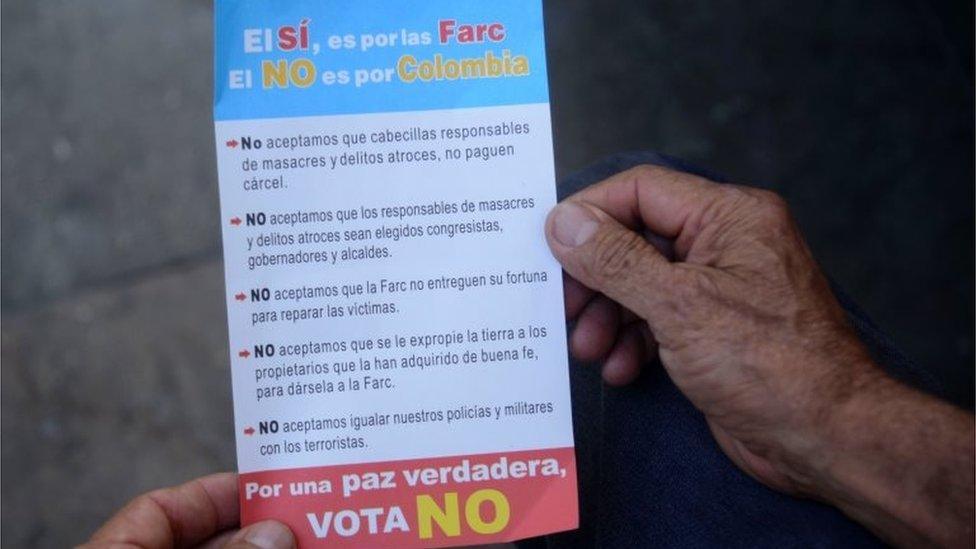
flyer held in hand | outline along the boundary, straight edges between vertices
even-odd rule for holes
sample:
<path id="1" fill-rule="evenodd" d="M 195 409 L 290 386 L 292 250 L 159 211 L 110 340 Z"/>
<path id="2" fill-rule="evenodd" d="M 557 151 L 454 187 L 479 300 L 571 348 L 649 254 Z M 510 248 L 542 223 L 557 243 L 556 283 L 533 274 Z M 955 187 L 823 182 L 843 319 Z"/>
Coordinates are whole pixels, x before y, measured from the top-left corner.
<path id="1" fill-rule="evenodd" d="M 303 547 L 434 547 L 502 542 L 577 528 L 578 510 L 561 273 L 545 244 L 543 224 L 556 199 L 541 1 L 327 1 L 217 0 L 215 4 L 215 121 L 242 524 L 272 519 L 287 523 Z"/>

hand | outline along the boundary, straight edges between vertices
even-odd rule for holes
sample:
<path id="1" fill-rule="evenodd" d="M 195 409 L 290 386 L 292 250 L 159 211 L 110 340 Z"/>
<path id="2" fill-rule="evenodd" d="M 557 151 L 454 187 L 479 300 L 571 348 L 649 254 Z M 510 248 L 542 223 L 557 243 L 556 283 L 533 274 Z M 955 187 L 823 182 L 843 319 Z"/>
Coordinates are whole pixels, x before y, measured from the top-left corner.
<path id="1" fill-rule="evenodd" d="M 603 360 L 603 379 L 610 384 L 624 384 L 638 377 L 640 366 L 656 352 L 672 380 L 703 413 L 722 450 L 743 470 L 776 490 L 828 500 L 892 541 L 952 543 L 972 537 L 972 416 L 897 384 L 876 367 L 849 325 L 782 200 L 766 191 L 726 185 L 657 167 L 640 167 L 620 174 L 575 195 L 556 207 L 547 221 L 547 241 L 568 275 L 565 288 L 567 316 L 577 322 L 569 343 L 574 354 L 583 361 Z M 922 444 L 943 444 L 944 462 L 921 468 L 916 460 L 933 460 L 916 454 Z M 936 436 L 920 422 L 922 417 L 945 424 L 944 436 Z M 941 467 L 947 467 L 960 477 L 947 485 Z M 943 494 L 931 492 L 941 473 Z M 928 492 L 929 499 L 919 496 L 910 506 L 903 499 Z"/>
<path id="2" fill-rule="evenodd" d="M 137 497 L 125 506 L 93 535 L 90 541 L 80 547 L 84 549 L 105 549 L 121 547 L 137 547 L 147 549 L 179 547 L 204 547 L 234 549 L 291 549 L 297 546 L 290 530 L 283 524 L 272 521 L 257 523 L 239 530 L 239 508 L 237 474 L 223 473 L 201 478 L 176 487 L 157 490 Z"/>
<path id="3" fill-rule="evenodd" d="M 768 192 L 724 185 L 658 168 L 645 167 L 626 172 L 581 192 L 556 209 L 549 222 L 549 244 L 571 277 L 566 288 L 568 316 L 578 318 L 571 342 L 573 353 L 583 360 L 605 359 L 602 376 L 610 384 L 626 383 L 638 375 L 641 363 L 656 349 L 674 382 L 704 413 L 721 447 L 738 465 L 764 483 L 793 493 L 799 490 L 777 462 L 807 453 L 807 443 L 794 435 L 821 421 L 828 408 L 878 374 L 852 331 L 781 200 Z M 658 251 L 640 233 L 649 230 L 661 247 Z"/>

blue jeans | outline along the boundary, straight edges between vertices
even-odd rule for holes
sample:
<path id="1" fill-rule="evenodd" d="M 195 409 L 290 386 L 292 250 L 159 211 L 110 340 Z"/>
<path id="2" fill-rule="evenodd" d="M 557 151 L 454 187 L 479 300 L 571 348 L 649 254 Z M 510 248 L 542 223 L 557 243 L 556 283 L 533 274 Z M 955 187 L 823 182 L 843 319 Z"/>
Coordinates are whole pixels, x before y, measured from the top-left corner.
<path id="1" fill-rule="evenodd" d="M 521 543 L 521 547 L 869 547 L 883 545 L 877 538 L 834 508 L 817 502 L 793 498 L 766 488 L 739 470 L 720 450 L 711 435 L 703 417 L 669 380 L 659 363 L 647 365 L 639 381 L 625 388 L 608 388 L 602 385 L 597 368 L 572 362 L 571 379 L 579 477 L 581 529 Z M 934 381 L 899 352 L 857 306 L 835 286 L 834 290 L 854 327 L 877 361 L 892 374 L 928 392 L 941 393 Z M 608 158 L 560 182 L 560 199 L 631 166 L 651 163 L 717 179 L 721 178 L 662 155 L 651 153 L 625 153 Z"/>

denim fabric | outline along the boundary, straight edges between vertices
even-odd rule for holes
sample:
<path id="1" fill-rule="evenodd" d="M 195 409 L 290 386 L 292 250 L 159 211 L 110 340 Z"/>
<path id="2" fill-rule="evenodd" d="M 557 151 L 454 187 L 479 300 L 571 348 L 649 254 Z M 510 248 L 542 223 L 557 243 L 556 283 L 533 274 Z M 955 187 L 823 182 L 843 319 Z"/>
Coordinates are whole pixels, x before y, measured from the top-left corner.
<path id="1" fill-rule="evenodd" d="M 602 385 L 597 368 L 572 362 L 571 380 L 580 490 L 581 529 L 520 543 L 520 547 L 868 547 L 883 545 L 876 537 L 832 507 L 816 502 L 792 498 L 766 488 L 737 469 L 716 445 L 702 416 L 677 389 L 658 364 L 648 364 L 638 382 L 625 388 L 613 389 Z M 843 293 L 834 288 L 853 325 L 880 364 L 896 376 L 930 392 L 941 393 L 933 380 L 911 363 Z M 627 153 L 612 156 L 564 180 L 559 187 L 560 199 L 602 179 L 636 165 L 654 163 L 718 180 L 722 178 L 656 153 Z"/>

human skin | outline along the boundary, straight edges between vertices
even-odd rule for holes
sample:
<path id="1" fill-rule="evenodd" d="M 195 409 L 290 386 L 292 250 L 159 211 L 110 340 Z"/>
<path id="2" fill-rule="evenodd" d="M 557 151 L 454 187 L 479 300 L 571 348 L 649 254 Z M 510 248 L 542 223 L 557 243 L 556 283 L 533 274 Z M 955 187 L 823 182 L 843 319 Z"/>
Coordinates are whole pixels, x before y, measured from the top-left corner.
<path id="1" fill-rule="evenodd" d="M 717 183 L 664 168 L 644 166 L 618 174 L 567 199 L 552 211 L 546 225 L 547 242 L 568 275 L 565 286 L 567 317 L 577 322 L 570 339 L 571 350 L 580 360 L 602 362 L 602 376 L 609 385 L 623 385 L 638 377 L 641 365 L 656 353 L 675 384 L 705 416 L 716 440 L 733 462 L 758 481 L 783 492 L 831 503 L 887 541 L 899 545 L 972 546 L 974 514 L 974 416 L 894 381 L 876 365 L 853 331 L 782 200 L 771 192 Z"/>
<path id="2" fill-rule="evenodd" d="M 851 328 L 781 199 L 767 192 L 716 183 L 663 168 L 641 167 L 614 176 L 567 199 L 551 213 L 546 226 L 547 241 L 566 271 L 567 317 L 576 321 L 569 345 L 578 359 L 601 362 L 605 382 L 620 386 L 636 379 L 643 364 L 656 353 L 678 387 L 702 410 L 721 449 L 744 471 L 773 489 L 830 502 L 889 542 L 901 545 L 971 546 L 973 540 L 974 416 L 890 380 L 873 362 Z M 237 475 L 220 474 L 138 497 L 101 528 L 84 548 L 171 547 L 291 548 L 296 542 L 284 525 L 268 521 L 238 531 Z"/>
<path id="3" fill-rule="evenodd" d="M 195 547 L 237 549 L 290 549 L 297 546 L 291 531 L 284 525 L 273 521 L 257 523 L 239 530 L 239 507 L 237 474 L 221 473 L 197 479 L 179 486 L 156 490 L 137 497 L 125 506 L 93 535 L 90 541 L 78 549 L 159 549 L 177 547 Z"/>

